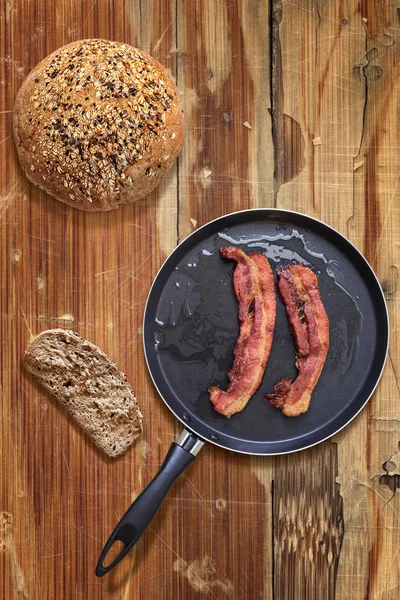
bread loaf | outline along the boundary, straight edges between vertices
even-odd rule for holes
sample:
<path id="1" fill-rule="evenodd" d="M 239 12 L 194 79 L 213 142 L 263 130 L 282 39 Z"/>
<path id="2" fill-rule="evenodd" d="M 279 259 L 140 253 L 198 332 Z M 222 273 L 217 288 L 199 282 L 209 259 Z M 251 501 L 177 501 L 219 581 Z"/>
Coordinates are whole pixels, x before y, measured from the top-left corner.
<path id="1" fill-rule="evenodd" d="M 143 198 L 155 188 L 170 168 L 183 143 L 183 114 L 178 90 L 163 66 L 150 56 L 130 45 L 99 39 L 89 39 L 71 43 L 53 52 L 34 68 L 23 83 L 17 95 L 14 111 L 14 137 L 21 165 L 29 180 L 62 202 L 86 211 L 107 211 Z"/>
<path id="2" fill-rule="evenodd" d="M 27 348 L 24 357 L 24 366 L 59 401 L 99 448 L 109 456 L 114 457 L 124 453 L 127 449 L 140 434 L 142 429 L 142 416 L 134 393 L 126 377 L 108 357 L 98 347 L 71 331 L 60 329 L 46 330 L 38 335 Z"/>

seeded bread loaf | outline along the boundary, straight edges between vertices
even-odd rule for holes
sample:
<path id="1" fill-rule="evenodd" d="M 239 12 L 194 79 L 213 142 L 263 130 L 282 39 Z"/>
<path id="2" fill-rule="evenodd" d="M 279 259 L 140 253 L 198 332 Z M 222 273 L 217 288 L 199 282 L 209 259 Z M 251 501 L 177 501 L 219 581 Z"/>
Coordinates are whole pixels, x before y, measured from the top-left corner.
<path id="1" fill-rule="evenodd" d="M 24 357 L 24 366 L 67 410 L 98 447 L 111 457 L 122 455 L 140 434 L 142 429 L 142 416 L 134 393 L 126 377 L 108 357 L 98 347 L 71 331 L 60 329 L 46 330 L 38 335 L 27 348 Z"/>
<path id="2" fill-rule="evenodd" d="M 170 168 L 183 143 L 183 114 L 178 90 L 163 66 L 150 56 L 130 45 L 98 39 L 89 39 L 71 43 L 53 52 L 34 68 L 23 83 L 17 95 L 14 111 L 14 137 L 21 165 L 28 179 L 62 202 L 86 211 L 107 211 L 138 200 L 150 193 L 159 183 Z"/>

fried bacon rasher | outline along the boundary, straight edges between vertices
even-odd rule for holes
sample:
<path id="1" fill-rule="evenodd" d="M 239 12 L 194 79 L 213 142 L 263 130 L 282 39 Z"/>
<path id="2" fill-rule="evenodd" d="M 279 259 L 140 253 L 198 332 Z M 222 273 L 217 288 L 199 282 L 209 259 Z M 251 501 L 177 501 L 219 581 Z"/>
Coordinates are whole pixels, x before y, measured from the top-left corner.
<path id="1" fill-rule="evenodd" d="M 260 385 L 271 349 L 276 313 L 276 304 L 273 274 L 267 258 L 261 254 L 247 254 L 238 248 L 230 246 L 220 248 L 220 254 L 222 258 L 233 260 L 237 263 L 233 275 L 233 285 L 238 304 L 238 318 L 240 326 L 239 336 L 234 351 L 234 362 L 228 374 L 229 382 L 227 391 L 221 390 L 217 385 L 209 388 L 210 399 L 216 411 L 228 417 L 242 410 Z"/>
<path id="2" fill-rule="evenodd" d="M 293 383 L 285 377 L 274 386 L 274 393 L 266 395 L 271 404 L 281 409 L 284 415 L 294 417 L 307 411 L 310 403 L 311 395 L 317 383 L 324 365 L 329 346 L 329 321 L 321 299 L 316 275 L 308 268 L 300 264 L 295 264 L 278 271 L 278 288 L 280 296 L 285 305 L 291 331 L 293 335 L 296 347 L 296 366 L 299 374 Z"/>

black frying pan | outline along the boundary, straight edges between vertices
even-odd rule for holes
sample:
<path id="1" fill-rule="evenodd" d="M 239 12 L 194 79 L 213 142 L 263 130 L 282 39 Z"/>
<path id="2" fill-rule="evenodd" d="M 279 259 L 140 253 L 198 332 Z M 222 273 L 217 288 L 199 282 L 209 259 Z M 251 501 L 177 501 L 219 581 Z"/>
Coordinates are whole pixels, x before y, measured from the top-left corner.
<path id="1" fill-rule="evenodd" d="M 173 443 L 159 472 L 126 512 L 106 543 L 96 568 L 96 575 L 102 576 L 112 569 L 139 540 L 174 481 L 192 462 L 205 441 L 242 453 L 268 455 L 292 452 L 317 444 L 336 433 L 351 421 L 365 405 L 379 381 L 387 354 L 389 334 L 388 314 L 383 292 L 371 267 L 355 247 L 337 231 L 317 220 L 299 213 L 272 209 L 253 209 L 230 214 L 215 220 L 196 230 L 175 249 L 161 268 L 150 290 L 144 316 L 144 349 L 149 370 L 157 390 L 169 408 L 185 426 L 183 434 Z M 299 261 L 309 266 L 318 274 L 321 296 L 330 321 L 330 347 L 324 368 L 315 389 L 308 412 L 296 418 L 287 418 L 264 398 L 264 394 L 272 392 L 274 384 L 283 377 L 295 377 L 295 349 L 282 303 L 278 300 L 274 341 L 262 384 L 243 411 L 228 419 L 215 412 L 208 399 L 208 387 L 217 384 L 226 389 L 228 371 L 233 361 L 233 351 L 238 334 L 237 307 L 231 280 L 233 264 L 220 258 L 218 248 L 225 245 L 237 245 L 247 252 L 264 252 L 274 269 Z M 110 565 L 104 566 L 104 558 L 117 539 L 124 547 Z"/>

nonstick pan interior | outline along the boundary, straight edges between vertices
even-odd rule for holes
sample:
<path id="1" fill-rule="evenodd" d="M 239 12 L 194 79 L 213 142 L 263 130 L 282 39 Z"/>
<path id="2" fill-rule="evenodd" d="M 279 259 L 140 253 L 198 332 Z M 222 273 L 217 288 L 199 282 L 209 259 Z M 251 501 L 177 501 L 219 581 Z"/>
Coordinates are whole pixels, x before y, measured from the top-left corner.
<path id="1" fill-rule="evenodd" d="M 332 435 L 348 423 L 362 408 L 372 393 L 380 377 L 386 358 L 389 332 L 387 311 L 383 293 L 371 268 L 354 246 L 337 232 L 321 222 L 301 214 L 273 209 L 256 209 L 232 214 L 219 218 L 196 231 L 180 244 L 163 265 L 150 291 L 144 318 L 144 347 L 149 370 L 159 393 L 172 411 L 187 427 L 204 439 L 232 450 L 257 454 L 273 454 L 295 451 L 317 443 Z M 207 388 L 218 383 L 225 390 L 228 384 L 227 373 L 233 362 L 233 351 L 238 334 L 237 303 L 232 286 L 233 263 L 220 259 L 218 247 L 235 244 L 247 252 L 262 252 L 266 254 L 273 270 L 297 262 L 303 262 L 318 274 L 321 295 L 330 321 L 330 348 L 322 374 L 313 394 L 308 412 L 296 418 L 285 417 L 265 399 L 264 394 L 272 392 L 274 384 L 283 377 L 295 378 L 295 349 L 282 302 L 277 298 L 277 317 L 273 344 L 268 364 L 261 386 L 243 411 L 228 419 L 216 413 L 209 401 Z"/>

